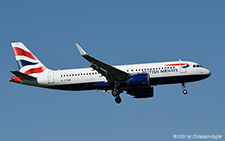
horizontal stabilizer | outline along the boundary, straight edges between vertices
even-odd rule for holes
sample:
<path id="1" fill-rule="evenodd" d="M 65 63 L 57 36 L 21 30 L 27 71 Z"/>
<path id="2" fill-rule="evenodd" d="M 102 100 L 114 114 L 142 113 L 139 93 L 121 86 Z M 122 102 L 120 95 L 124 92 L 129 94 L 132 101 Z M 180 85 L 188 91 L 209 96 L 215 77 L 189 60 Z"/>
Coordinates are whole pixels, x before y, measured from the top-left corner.
<path id="1" fill-rule="evenodd" d="M 11 71 L 11 73 L 12 73 L 18 77 L 22 79 L 35 80 L 36 80 L 36 78 L 32 76 L 22 73 L 18 71 Z"/>

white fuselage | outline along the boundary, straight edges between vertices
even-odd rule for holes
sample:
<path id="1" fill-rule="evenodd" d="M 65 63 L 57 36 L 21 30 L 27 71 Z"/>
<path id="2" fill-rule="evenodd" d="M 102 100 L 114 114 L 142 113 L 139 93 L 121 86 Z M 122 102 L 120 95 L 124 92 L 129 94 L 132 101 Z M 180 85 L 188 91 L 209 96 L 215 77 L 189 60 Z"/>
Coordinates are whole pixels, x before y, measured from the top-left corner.
<path id="1" fill-rule="evenodd" d="M 206 78 L 210 75 L 210 71 L 202 67 L 196 63 L 188 61 L 175 61 L 171 62 L 151 63 L 142 64 L 128 65 L 113 66 L 119 69 L 130 74 L 148 73 L 150 78 L 150 85 L 168 84 L 177 83 L 182 83 L 196 81 Z M 84 68 L 80 69 L 76 69 L 60 70 L 56 71 L 48 70 L 38 76 L 37 81 L 39 86 L 43 87 L 47 87 L 55 89 L 72 90 L 78 90 L 97 89 L 101 89 L 105 90 L 110 89 L 107 83 L 106 78 L 92 68 Z"/>

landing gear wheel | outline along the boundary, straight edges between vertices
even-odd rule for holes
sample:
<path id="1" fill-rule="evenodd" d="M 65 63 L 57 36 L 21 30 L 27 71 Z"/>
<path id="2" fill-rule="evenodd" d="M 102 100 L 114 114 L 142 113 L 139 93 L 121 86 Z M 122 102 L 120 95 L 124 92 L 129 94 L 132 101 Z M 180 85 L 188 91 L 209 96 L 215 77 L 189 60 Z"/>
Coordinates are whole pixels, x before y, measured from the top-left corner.
<path id="1" fill-rule="evenodd" d="M 115 102 L 118 104 L 120 104 L 122 100 L 120 97 L 121 96 L 118 96 L 115 98 Z"/>
<path id="2" fill-rule="evenodd" d="M 185 89 L 183 91 L 184 96 L 185 95 L 189 92 Z"/>
<path id="3" fill-rule="evenodd" d="M 119 94 L 117 90 L 113 90 L 112 93 L 113 96 L 115 97 Z"/>
<path id="4" fill-rule="evenodd" d="M 123 90 L 116 89 L 118 90 L 112 90 L 112 94 L 114 97 L 119 96 L 119 94 L 123 92 Z"/>
<path id="5" fill-rule="evenodd" d="M 184 88 L 186 88 L 185 83 L 182 83 L 183 94 L 185 95 L 189 92 Z"/>

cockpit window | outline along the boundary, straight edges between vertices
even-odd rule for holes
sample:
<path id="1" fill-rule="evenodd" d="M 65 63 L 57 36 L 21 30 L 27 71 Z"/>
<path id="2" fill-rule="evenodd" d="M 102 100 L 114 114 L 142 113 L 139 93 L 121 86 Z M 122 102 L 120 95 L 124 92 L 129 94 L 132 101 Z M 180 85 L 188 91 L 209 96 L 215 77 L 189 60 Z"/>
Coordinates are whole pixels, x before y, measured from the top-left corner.
<path id="1" fill-rule="evenodd" d="M 203 67 L 201 65 L 197 64 L 196 64 L 192 66 L 194 67 L 192 68 L 196 68 Z"/>

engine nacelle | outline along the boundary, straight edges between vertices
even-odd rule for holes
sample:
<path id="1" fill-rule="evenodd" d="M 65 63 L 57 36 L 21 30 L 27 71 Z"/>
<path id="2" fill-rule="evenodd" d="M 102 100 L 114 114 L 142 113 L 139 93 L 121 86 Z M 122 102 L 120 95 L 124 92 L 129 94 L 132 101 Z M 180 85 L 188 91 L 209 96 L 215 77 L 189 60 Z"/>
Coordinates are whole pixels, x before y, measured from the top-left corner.
<path id="1" fill-rule="evenodd" d="M 142 87 L 149 86 L 150 85 L 149 78 L 149 74 L 145 73 L 147 74 L 139 74 L 131 75 L 128 81 L 128 85 L 132 87 Z"/>
<path id="2" fill-rule="evenodd" d="M 154 90 L 153 86 L 149 86 L 145 88 L 140 88 L 128 90 L 127 93 L 131 95 L 132 95 L 136 96 L 133 98 L 142 98 L 153 97 L 154 95 Z"/>

